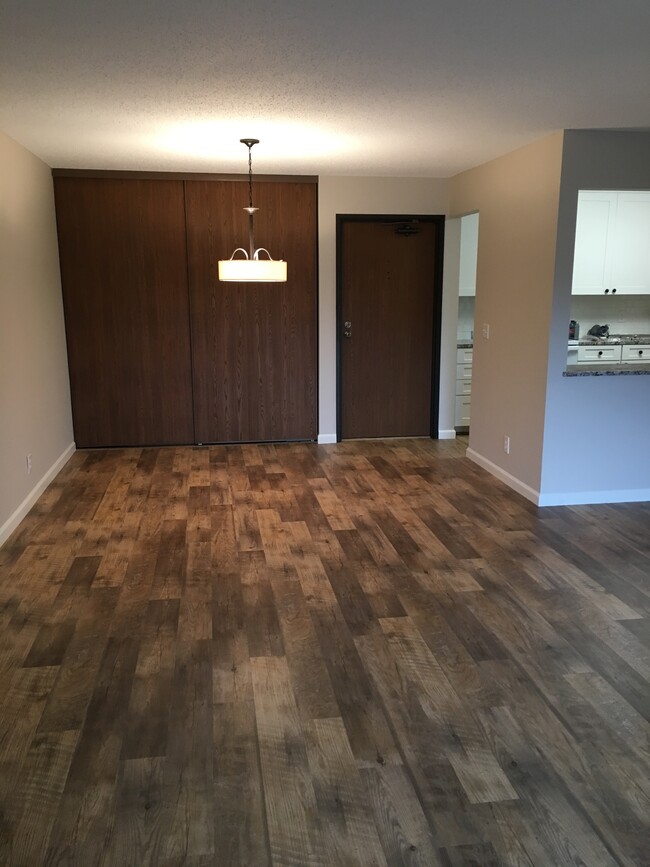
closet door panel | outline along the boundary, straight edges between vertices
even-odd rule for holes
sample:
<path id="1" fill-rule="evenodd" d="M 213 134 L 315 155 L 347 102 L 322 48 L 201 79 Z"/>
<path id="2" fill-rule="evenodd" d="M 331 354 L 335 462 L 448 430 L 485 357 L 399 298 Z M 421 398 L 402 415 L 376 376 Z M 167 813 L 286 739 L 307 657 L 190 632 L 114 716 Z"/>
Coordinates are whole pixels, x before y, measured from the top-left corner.
<path id="1" fill-rule="evenodd" d="M 285 284 L 225 283 L 218 282 L 217 260 L 229 257 L 237 246 L 248 247 L 247 184 L 240 181 L 185 181 L 193 366 L 194 417 L 197 442 L 234 442 L 306 440 L 316 439 L 317 366 L 316 345 L 316 184 L 301 182 L 258 182 L 254 186 L 256 247 L 266 247 L 273 257 L 288 261 L 288 279 Z"/>
<path id="2" fill-rule="evenodd" d="M 78 447 L 169 444 L 194 442 L 187 267 L 183 181 L 170 180 L 138 180 L 56 177 L 55 191 L 75 436 Z"/>

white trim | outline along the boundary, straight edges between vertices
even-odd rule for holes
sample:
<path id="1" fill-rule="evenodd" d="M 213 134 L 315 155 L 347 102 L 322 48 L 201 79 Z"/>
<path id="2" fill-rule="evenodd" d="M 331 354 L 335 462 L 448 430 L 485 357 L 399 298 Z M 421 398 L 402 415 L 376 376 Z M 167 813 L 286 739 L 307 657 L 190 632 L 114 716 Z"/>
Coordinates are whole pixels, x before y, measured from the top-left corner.
<path id="1" fill-rule="evenodd" d="M 607 490 L 558 493 L 546 493 L 542 494 L 519 480 L 488 459 L 468 447 L 466 454 L 468 458 L 498 478 L 526 498 L 540 507 L 551 506 L 590 505 L 650 501 L 650 489 Z"/>
<path id="2" fill-rule="evenodd" d="M 0 528 L 0 547 L 5 542 L 27 514 L 50 483 L 56 476 L 71 457 L 75 450 L 75 443 L 72 442 L 37 483 L 14 512 Z"/>
<path id="3" fill-rule="evenodd" d="M 486 470 L 527 499 L 538 506 L 540 493 L 510 474 L 499 466 L 470 448 L 468 448 L 465 455 L 471 460 Z"/>
<path id="4" fill-rule="evenodd" d="M 582 505 L 635 502 L 645 502 L 650 501 L 650 489 L 630 489 L 626 490 L 610 490 L 539 494 L 538 505 L 545 506 Z"/>
<path id="5" fill-rule="evenodd" d="M 337 444 L 337 438 L 336 434 L 318 434 L 318 444 Z M 449 430 L 438 430 L 438 439 L 443 440 L 451 440 L 456 438 L 456 432 L 454 428 Z"/>

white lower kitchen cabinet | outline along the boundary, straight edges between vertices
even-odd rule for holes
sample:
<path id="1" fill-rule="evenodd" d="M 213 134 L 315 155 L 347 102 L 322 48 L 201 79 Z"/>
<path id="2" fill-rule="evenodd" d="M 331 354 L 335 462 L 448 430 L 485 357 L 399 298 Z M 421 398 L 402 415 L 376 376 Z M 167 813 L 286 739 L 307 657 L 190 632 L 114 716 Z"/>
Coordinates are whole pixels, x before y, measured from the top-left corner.
<path id="1" fill-rule="evenodd" d="M 637 344 L 635 345 L 623 345 L 621 348 L 621 361 L 624 363 L 650 363 L 650 344 Z"/>
<path id="2" fill-rule="evenodd" d="M 650 344 L 636 344 L 573 346 L 569 346 L 569 364 L 590 364 L 594 365 L 603 364 L 612 365 L 650 363 Z"/>
<path id="3" fill-rule="evenodd" d="M 577 363 L 600 364 L 615 364 L 621 362 L 621 345 L 598 345 L 594 346 L 578 346 Z"/>
<path id="4" fill-rule="evenodd" d="M 464 396 L 462 395 L 456 395 L 455 412 L 455 427 L 468 427 L 470 422 L 471 395 Z"/>
<path id="5" fill-rule="evenodd" d="M 455 428 L 468 427 L 470 422 L 472 376 L 473 348 L 457 348 L 457 371 L 456 386 L 455 409 Z"/>

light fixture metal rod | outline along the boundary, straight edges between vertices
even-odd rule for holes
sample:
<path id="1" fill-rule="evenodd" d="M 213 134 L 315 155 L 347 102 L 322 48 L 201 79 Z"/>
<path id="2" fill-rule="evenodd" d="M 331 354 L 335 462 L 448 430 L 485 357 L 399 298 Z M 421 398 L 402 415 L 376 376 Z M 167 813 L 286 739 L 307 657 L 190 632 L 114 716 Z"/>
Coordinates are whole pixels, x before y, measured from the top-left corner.
<path id="1" fill-rule="evenodd" d="M 254 212 L 258 209 L 253 206 L 252 181 L 252 148 L 255 144 L 259 143 L 259 139 L 248 138 L 240 139 L 240 142 L 246 145 L 248 149 L 248 185 L 249 203 L 246 209 L 249 215 L 249 258 L 251 261 L 254 257 L 255 248 L 254 241 Z"/>

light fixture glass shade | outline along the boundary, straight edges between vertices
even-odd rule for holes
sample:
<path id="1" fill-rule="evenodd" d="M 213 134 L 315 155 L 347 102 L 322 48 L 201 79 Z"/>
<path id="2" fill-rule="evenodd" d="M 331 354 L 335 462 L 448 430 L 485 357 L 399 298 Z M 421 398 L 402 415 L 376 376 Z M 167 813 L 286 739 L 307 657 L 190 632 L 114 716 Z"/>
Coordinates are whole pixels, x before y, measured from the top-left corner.
<path id="1" fill-rule="evenodd" d="M 287 282 L 287 264 L 285 260 L 245 259 L 237 259 L 219 260 L 218 265 L 218 277 L 220 281 L 231 282 Z"/>

